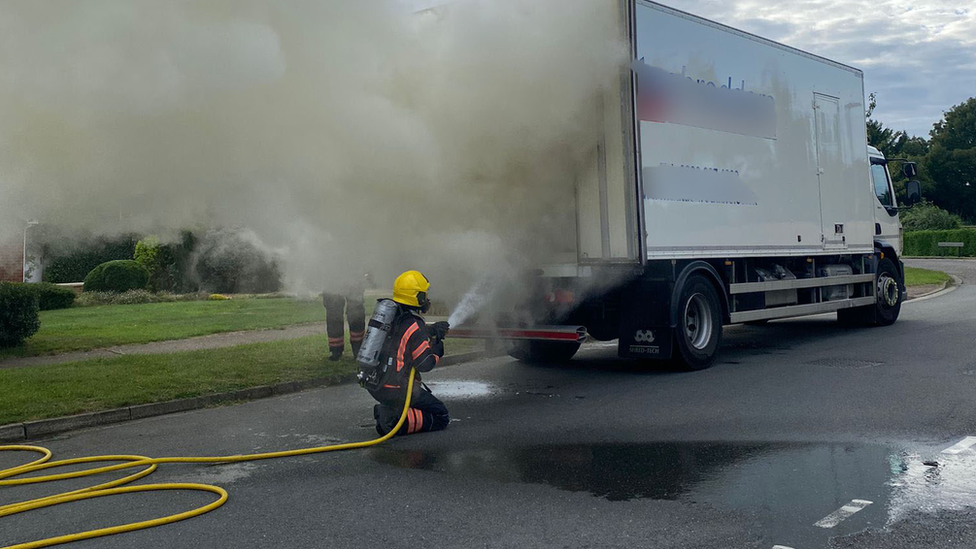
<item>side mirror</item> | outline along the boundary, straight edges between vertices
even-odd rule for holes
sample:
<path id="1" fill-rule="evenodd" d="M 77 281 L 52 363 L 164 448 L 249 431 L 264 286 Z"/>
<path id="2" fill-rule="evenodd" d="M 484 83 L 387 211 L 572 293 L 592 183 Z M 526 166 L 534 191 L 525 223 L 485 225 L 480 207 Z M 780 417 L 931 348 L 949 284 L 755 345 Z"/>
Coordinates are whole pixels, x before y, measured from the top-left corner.
<path id="1" fill-rule="evenodd" d="M 921 193 L 920 182 L 916 180 L 912 180 L 906 183 L 906 202 L 908 206 L 912 206 L 918 203 L 921 199 Z"/>
<path id="2" fill-rule="evenodd" d="M 907 179 L 911 179 L 917 176 L 917 164 L 913 162 L 905 162 L 903 166 L 903 173 Z"/>

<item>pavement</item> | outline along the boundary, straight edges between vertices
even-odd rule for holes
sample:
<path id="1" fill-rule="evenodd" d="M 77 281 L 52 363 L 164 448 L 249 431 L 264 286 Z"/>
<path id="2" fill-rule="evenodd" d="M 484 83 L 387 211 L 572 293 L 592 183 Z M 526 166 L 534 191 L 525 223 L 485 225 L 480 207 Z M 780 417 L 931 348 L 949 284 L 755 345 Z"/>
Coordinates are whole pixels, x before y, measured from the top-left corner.
<path id="1" fill-rule="evenodd" d="M 307 336 L 326 334 L 325 322 L 308 324 L 295 325 L 277 329 L 253 330 L 222 333 L 176 340 L 170 340 L 138 344 L 121 345 L 87 351 L 72 352 L 52 355 L 2 359 L 0 363 L 0 369 L 57 364 L 99 358 L 110 358 L 116 356 L 134 354 L 161 354 L 230 347 L 247 344 L 295 339 Z"/>
<path id="2" fill-rule="evenodd" d="M 589 345 L 571 362 L 555 367 L 526 366 L 505 357 L 435 370 L 424 379 L 449 407 L 454 418 L 448 431 L 396 439 L 375 449 L 224 466 L 165 466 L 142 482 L 213 482 L 230 491 L 230 501 L 212 513 L 176 524 L 72 545 L 79 548 L 230 547 L 429 547 L 882 548 L 972 548 L 976 542 L 976 437 L 976 353 L 976 261 L 924 260 L 908 264 L 955 273 L 965 283 L 950 293 L 905 304 L 899 322 L 887 328 L 842 328 L 829 315 L 727 328 L 718 363 L 707 371 L 687 373 L 616 357 L 612 344 Z M 348 385 L 97 428 L 40 442 L 61 458 L 114 453 L 150 455 L 221 455 L 285 449 L 373 438 L 370 398 L 358 386 Z M 110 497 L 5 517 L 0 528 L 0 545 L 176 513 L 211 501 L 210 494 L 175 492 Z M 57 485 L 0 489 L 0 505 L 92 483 L 68 480 Z M 0 468 L 27 460 L 27 456 L 1 453 Z"/>

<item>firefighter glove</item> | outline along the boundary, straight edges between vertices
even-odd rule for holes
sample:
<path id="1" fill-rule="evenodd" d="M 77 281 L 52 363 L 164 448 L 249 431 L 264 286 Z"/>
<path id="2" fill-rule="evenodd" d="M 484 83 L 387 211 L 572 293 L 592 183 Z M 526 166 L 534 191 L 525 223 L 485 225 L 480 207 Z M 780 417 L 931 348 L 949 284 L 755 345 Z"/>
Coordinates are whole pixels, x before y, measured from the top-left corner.
<path id="1" fill-rule="evenodd" d="M 450 326 L 448 322 L 444 321 L 440 321 L 435 323 L 431 326 L 431 330 L 433 334 L 433 337 L 437 340 L 443 340 L 449 332 Z"/>

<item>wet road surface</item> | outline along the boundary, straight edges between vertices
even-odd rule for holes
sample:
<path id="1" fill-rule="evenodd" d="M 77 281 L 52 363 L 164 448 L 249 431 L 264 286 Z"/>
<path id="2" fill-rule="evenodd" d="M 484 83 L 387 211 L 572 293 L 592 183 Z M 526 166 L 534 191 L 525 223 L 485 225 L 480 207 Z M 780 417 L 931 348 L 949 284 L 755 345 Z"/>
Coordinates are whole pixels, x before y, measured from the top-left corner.
<path id="1" fill-rule="evenodd" d="M 366 451 L 224 466 L 168 466 L 141 482 L 215 482 L 230 491 L 230 502 L 213 513 L 181 523 L 113 538 L 78 543 L 74 547 L 538 547 L 791 548 L 976 547 L 976 463 L 976 431 L 976 286 L 965 284 L 947 295 L 905 305 L 900 322 L 889 328 L 843 329 L 828 316 L 728 328 L 719 363 L 704 372 L 682 373 L 616 358 L 613 346 L 588 346 L 573 362 L 557 367 L 525 366 L 506 358 L 445 368 L 424 378 L 450 407 L 454 421 L 446 432 L 409 437 Z M 359 387 L 344 386 L 85 431 L 43 442 L 61 458 L 112 452 L 151 455 L 213 455 L 275 450 L 372 438 L 371 401 Z M 9 517 L 0 522 L 0 545 L 178 512 L 211 501 L 207 494 L 177 492 L 109 498 Z M 0 504 L 85 485 L 91 481 L 67 481 L 56 487 L 22 487 L 0 490 Z M 16 463 L 16 456 L 0 455 L 0 467 Z"/>

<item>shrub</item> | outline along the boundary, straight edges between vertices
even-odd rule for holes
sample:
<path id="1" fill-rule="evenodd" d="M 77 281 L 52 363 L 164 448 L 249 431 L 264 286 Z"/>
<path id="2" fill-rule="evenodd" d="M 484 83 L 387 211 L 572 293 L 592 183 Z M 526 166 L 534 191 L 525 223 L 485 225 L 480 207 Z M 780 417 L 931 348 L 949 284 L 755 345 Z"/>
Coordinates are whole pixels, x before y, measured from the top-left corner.
<path id="1" fill-rule="evenodd" d="M 208 298 L 209 301 L 222 301 L 232 299 L 227 296 L 220 294 L 215 294 L 217 293 L 213 294 L 210 294 Z"/>
<path id="2" fill-rule="evenodd" d="M 256 236 L 248 231 L 212 230 L 206 234 L 195 253 L 194 271 L 198 278 L 201 289 L 215 293 L 265 293 L 279 291 L 281 284 L 281 274 L 274 257 L 263 249 Z"/>
<path id="3" fill-rule="evenodd" d="M 26 339 L 34 335 L 40 327 L 38 298 L 36 294 L 24 284 L 0 283 L 0 347 L 9 347 L 19 345 Z"/>
<path id="4" fill-rule="evenodd" d="M 958 229 L 962 226 L 960 217 L 949 212 L 930 202 L 922 202 L 907 210 L 903 210 L 900 214 L 900 218 L 905 231 L 938 230 L 945 230 Z"/>
<path id="5" fill-rule="evenodd" d="M 966 229 L 906 232 L 904 236 L 904 256 L 931 256 L 954 255 L 976 257 L 976 229 Z M 962 249 L 948 248 L 942 248 L 938 247 L 938 242 L 961 242 L 965 245 Z"/>
<path id="6" fill-rule="evenodd" d="M 149 283 L 152 290 L 159 291 L 164 288 L 157 287 L 163 282 L 159 280 L 165 273 L 164 247 L 160 243 L 157 237 L 153 236 L 148 236 L 136 243 L 133 260 L 143 266 L 149 274 Z"/>
<path id="7" fill-rule="evenodd" d="M 82 281 L 91 270 L 103 263 L 114 260 L 125 260 L 132 259 L 136 241 L 134 236 L 124 236 L 119 238 L 109 239 L 103 238 L 80 244 L 67 245 L 63 244 L 46 246 L 44 251 L 45 263 L 43 277 L 45 281 L 55 283 L 68 283 Z M 67 248 L 62 251 L 56 248 Z"/>
<path id="8" fill-rule="evenodd" d="M 170 292 L 185 292 L 198 290 L 197 283 L 193 280 L 190 270 L 190 259 L 197 240 L 193 233 L 189 231 L 182 231 L 178 240 L 162 244 L 157 236 L 149 236 L 139 241 L 135 246 L 134 260 L 144 266 L 150 274 L 149 285 L 150 289 L 157 292 L 165 291 Z"/>
<path id="9" fill-rule="evenodd" d="M 94 268 L 84 279 L 84 291 L 121 292 L 136 289 L 145 289 L 149 279 L 149 273 L 142 265 L 132 260 L 118 260 L 104 263 Z"/>
<path id="10" fill-rule="evenodd" d="M 61 287 L 51 283 L 43 282 L 26 284 L 24 285 L 35 294 L 38 299 L 40 311 L 69 308 L 75 302 L 76 294 L 72 289 Z"/>

